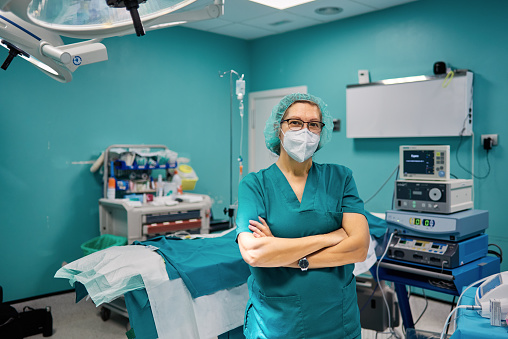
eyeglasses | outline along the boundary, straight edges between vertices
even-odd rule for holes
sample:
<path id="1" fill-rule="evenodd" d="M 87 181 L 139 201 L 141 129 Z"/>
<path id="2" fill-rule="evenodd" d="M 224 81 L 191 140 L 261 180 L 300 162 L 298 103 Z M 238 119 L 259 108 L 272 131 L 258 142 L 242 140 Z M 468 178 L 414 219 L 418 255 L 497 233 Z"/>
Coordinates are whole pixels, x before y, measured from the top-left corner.
<path id="1" fill-rule="evenodd" d="M 326 125 L 324 123 L 316 121 L 305 122 L 299 119 L 286 119 L 281 121 L 281 124 L 285 122 L 287 122 L 290 130 L 300 130 L 303 128 L 304 124 L 307 124 L 307 128 L 312 132 L 317 134 L 321 132 L 322 128 Z"/>

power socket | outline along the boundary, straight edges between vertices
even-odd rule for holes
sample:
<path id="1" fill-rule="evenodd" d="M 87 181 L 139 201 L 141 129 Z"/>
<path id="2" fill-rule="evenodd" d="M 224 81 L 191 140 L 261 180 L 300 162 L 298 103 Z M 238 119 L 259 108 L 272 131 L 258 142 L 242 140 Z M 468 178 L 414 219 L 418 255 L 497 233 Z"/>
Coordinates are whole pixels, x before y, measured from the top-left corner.
<path id="1" fill-rule="evenodd" d="M 484 140 L 488 138 L 491 138 L 492 140 L 492 146 L 494 146 L 498 145 L 498 134 L 485 134 L 481 135 L 481 145 L 484 145 Z"/>

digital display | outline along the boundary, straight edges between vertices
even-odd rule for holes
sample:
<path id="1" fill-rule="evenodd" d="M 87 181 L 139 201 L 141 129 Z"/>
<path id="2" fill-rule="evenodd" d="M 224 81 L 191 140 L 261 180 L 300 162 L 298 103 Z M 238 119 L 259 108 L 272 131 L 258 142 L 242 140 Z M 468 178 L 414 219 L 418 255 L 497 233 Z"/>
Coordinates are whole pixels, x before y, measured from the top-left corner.
<path id="1" fill-rule="evenodd" d="M 432 247 L 431 245 L 432 249 L 438 249 L 439 247 L 439 245 L 432 245 Z"/>
<path id="2" fill-rule="evenodd" d="M 406 174 L 426 174 L 433 175 L 435 170 L 434 157 L 434 150 L 403 150 L 403 172 Z"/>
<path id="3" fill-rule="evenodd" d="M 422 226 L 430 227 L 434 227 L 435 223 L 435 221 L 431 219 L 412 218 L 411 217 L 409 221 L 411 225 Z"/>

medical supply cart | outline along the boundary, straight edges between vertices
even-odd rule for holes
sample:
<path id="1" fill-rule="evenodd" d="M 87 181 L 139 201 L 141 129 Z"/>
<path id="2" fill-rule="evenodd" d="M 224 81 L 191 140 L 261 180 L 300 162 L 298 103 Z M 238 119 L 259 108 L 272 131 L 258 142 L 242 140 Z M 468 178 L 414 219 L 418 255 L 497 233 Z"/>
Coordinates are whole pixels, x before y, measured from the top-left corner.
<path id="1" fill-rule="evenodd" d="M 158 196 L 162 185 L 169 183 L 177 164 L 177 154 L 163 145 L 111 145 L 104 153 L 104 171 L 103 175 L 104 187 L 104 198 L 99 199 L 100 233 L 121 236 L 127 238 L 127 244 L 131 244 L 135 241 L 143 241 L 157 236 L 172 234 L 183 231 L 190 233 L 209 234 L 212 199 L 206 195 L 188 193 L 162 197 Z M 103 305 L 101 312 L 101 317 L 104 321 L 108 320 L 112 311 L 128 318 L 125 299 L 121 297 Z M 190 178 L 192 189 L 197 180 Z M 112 195 L 108 196 L 108 189 L 115 189 Z M 112 177 L 115 186 L 111 187 Z"/>
<path id="2" fill-rule="evenodd" d="M 208 234 L 210 227 L 210 216 L 211 200 L 209 196 L 196 194 L 189 194 L 185 193 L 184 198 L 190 200 L 187 202 L 178 202 L 177 204 L 169 206 L 158 206 L 147 203 L 134 204 L 128 200 L 118 199 L 99 199 L 99 205 L 100 227 L 101 234 L 112 234 L 122 236 L 127 238 L 129 245 L 134 241 L 143 241 L 156 236 L 181 231 L 191 231 L 195 233 Z"/>
<path id="3" fill-rule="evenodd" d="M 162 187 L 169 183 L 177 164 L 177 153 L 170 150 L 164 145 L 125 145 L 119 144 L 109 146 L 104 153 L 104 171 L 103 175 L 104 189 L 104 198 L 99 200 L 100 229 L 101 234 L 111 234 L 126 237 L 129 244 L 135 241 L 142 241 L 157 236 L 182 231 L 206 234 L 210 229 L 210 220 L 211 198 L 205 195 L 187 193 L 178 195 L 169 200 L 167 196 L 159 200 Z M 111 183 L 112 178 L 114 185 L 114 193 L 107 198 Z"/>

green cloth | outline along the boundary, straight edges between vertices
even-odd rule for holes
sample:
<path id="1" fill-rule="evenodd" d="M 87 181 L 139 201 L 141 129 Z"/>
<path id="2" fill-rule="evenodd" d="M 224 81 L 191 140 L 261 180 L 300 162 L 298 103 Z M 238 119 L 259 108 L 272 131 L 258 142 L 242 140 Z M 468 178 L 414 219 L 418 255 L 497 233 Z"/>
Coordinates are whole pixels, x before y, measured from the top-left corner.
<path id="1" fill-rule="evenodd" d="M 250 299 L 247 305 L 244 326 L 245 338 L 286 338 L 347 339 L 359 336 L 361 329 L 356 293 L 356 282 L 353 274 L 354 264 L 348 264 L 343 266 L 302 271 L 298 269 L 282 267 L 267 268 L 257 267 L 250 267 L 251 275 L 248 281 Z M 248 231 L 249 220 L 258 220 L 258 215 L 266 220 L 274 236 L 285 238 L 295 238 L 328 233 L 341 227 L 343 213 L 357 213 L 365 215 L 363 201 L 359 198 L 356 186 L 350 169 L 339 165 L 313 163 L 309 172 L 301 204 L 282 172 L 275 164 L 265 170 L 247 175 L 242 181 L 239 188 L 239 204 L 237 214 L 237 234 Z"/>
<path id="2" fill-rule="evenodd" d="M 150 240 L 134 243 L 147 246 L 149 245 L 157 247 L 157 252 L 166 260 L 166 270 L 170 279 L 182 278 L 188 290 L 193 298 L 214 293 L 221 290 L 241 285 L 246 282 L 249 272 L 248 266 L 243 260 L 235 240 L 234 231 L 220 237 L 212 238 L 200 238 L 183 240 L 179 238 L 167 238 L 163 236 L 154 238 Z"/>
<path id="3" fill-rule="evenodd" d="M 386 233 L 388 227 L 388 223 L 385 220 L 375 216 L 370 213 L 366 212 L 366 215 L 369 226 L 369 231 L 371 235 L 375 238 L 379 240 L 379 239 L 383 238 Z"/>

